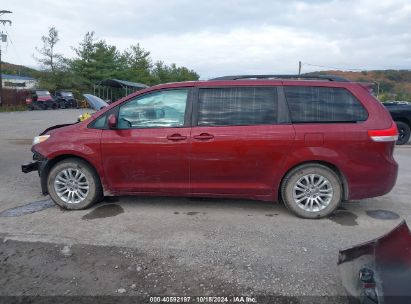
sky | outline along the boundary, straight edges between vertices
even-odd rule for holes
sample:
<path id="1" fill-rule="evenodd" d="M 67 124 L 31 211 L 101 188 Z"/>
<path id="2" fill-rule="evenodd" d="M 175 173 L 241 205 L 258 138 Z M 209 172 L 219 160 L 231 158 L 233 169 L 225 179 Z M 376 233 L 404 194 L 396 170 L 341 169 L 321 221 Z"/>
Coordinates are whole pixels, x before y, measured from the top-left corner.
<path id="1" fill-rule="evenodd" d="M 0 10 L 10 10 L 12 14 L 3 15 L 0 19 L 12 19 L 12 25 L 0 26 L 0 30 L 9 34 L 8 43 L 2 43 L 3 61 L 35 67 L 39 65 L 33 57 L 36 46 L 41 47 L 41 36 L 46 34 L 50 25 L 57 28 L 60 39 L 55 51 L 69 57 L 75 56 L 72 47 L 77 46 L 87 31 L 94 31 L 97 38 L 102 39 L 122 50 L 137 43 L 150 52 L 153 59 L 188 67 L 200 74 L 201 79 L 233 74 L 274 74 L 297 73 L 299 60 L 303 63 L 302 72 L 307 72 L 335 68 L 346 70 L 397 69 L 411 69 L 411 0 L 363 0 L 306 1 L 242 0 L 110 0 L 63 0 L 11 1 L 2 0 L 0 4 Z"/>

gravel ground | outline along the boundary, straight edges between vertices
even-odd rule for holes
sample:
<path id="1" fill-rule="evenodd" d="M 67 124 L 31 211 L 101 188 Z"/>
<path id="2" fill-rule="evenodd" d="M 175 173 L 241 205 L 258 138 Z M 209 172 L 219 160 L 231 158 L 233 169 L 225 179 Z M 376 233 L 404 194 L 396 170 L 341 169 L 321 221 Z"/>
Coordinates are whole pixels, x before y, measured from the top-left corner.
<path id="1" fill-rule="evenodd" d="M 395 156 L 400 165 L 398 183 L 390 194 L 378 198 L 348 202 L 330 218 L 318 220 L 303 220 L 291 215 L 281 204 L 235 199 L 200 199 L 157 197 L 118 197 L 110 198 L 88 210 L 67 212 L 53 205 L 47 196 L 41 195 L 37 173 L 22 174 L 19 165 L 31 159 L 31 139 L 49 125 L 72 122 L 85 110 L 32 111 L 30 112 L 0 113 L 0 280 L 0 296 L 42 295 L 47 296 L 83 296 L 139 296 L 140 300 L 149 301 L 150 296 L 164 295 L 183 296 L 262 295 L 299 297 L 275 299 L 290 303 L 332 302 L 345 303 L 345 292 L 340 280 L 336 263 L 339 250 L 371 239 L 387 232 L 404 219 L 411 223 L 411 209 L 408 196 L 411 174 L 411 145 L 397 147 Z M 393 211 L 393 219 L 385 220 L 374 217 L 372 210 Z M 267 298 L 259 298 L 258 303 L 273 302 Z M 312 296 L 326 296 L 334 298 L 316 298 Z"/>

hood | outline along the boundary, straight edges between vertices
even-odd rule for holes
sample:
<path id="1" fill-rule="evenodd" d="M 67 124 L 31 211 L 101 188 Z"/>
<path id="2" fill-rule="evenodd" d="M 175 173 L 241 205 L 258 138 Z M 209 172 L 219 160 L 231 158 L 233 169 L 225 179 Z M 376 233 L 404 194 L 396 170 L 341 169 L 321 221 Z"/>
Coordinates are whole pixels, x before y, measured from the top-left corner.
<path id="1" fill-rule="evenodd" d="M 38 135 L 41 135 L 39 136 L 47 134 L 49 131 L 60 128 L 68 126 L 75 124 L 76 123 L 71 123 L 73 124 L 63 124 L 55 125 L 46 129 Z"/>
<path id="2" fill-rule="evenodd" d="M 95 110 L 98 111 L 103 108 L 107 106 L 109 104 L 100 98 L 94 95 L 88 94 L 83 94 L 83 95 L 85 98 L 90 107 Z"/>
<path id="3" fill-rule="evenodd" d="M 97 111 L 107 106 L 109 105 L 105 102 L 105 101 L 98 97 L 90 94 L 83 94 L 87 102 L 91 108 Z M 51 127 L 48 128 L 38 135 L 42 135 L 46 134 L 51 131 L 56 129 L 73 125 L 78 123 L 77 121 L 76 123 L 68 124 L 63 124 L 55 125 Z"/>
<path id="4" fill-rule="evenodd" d="M 54 99 L 50 96 L 40 96 L 36 99 L 39 101 L 47 101 L 52 100 Z"/>

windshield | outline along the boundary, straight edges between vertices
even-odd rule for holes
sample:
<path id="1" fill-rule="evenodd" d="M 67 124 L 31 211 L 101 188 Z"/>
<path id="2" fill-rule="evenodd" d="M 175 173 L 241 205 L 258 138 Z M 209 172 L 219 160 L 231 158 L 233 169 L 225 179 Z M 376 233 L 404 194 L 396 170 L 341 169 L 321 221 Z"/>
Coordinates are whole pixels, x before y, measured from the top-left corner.
<path id="1" fill-rule="evenodd" d="M 44 91 L 46 90 L 42 91 L 36 91 L 36 94 L 39 96 L 50 96 L 50 92 L 48 91 Z"/>
<path id="2" fill-rule="evenodd" d="M 97 111 L 104 107 L 108 106 L 108 102 L 107 104 L 105 101 L 98 97 L 90 94 L 83 94 L 83 95 L 85 98 L 90 107 Z"/>
<path id="3" fill-rule="evenodd" d="M 61 92 L 61 95 L 64 97 L 73 97 L 73 93 L 69 92 Z"/>

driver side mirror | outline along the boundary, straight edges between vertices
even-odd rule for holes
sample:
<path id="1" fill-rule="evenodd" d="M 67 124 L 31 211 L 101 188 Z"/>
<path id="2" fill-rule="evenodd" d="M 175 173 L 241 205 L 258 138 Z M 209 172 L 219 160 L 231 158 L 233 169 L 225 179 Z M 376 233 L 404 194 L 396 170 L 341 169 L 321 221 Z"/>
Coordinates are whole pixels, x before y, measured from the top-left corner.
<path id="1" fill-rule="evenodd" d="M 108 128 L 111 129 L 116 129 L 117 125 L 117 119 L 115 115 L 114 114 L 110 114 L 108 117 Z"/>

